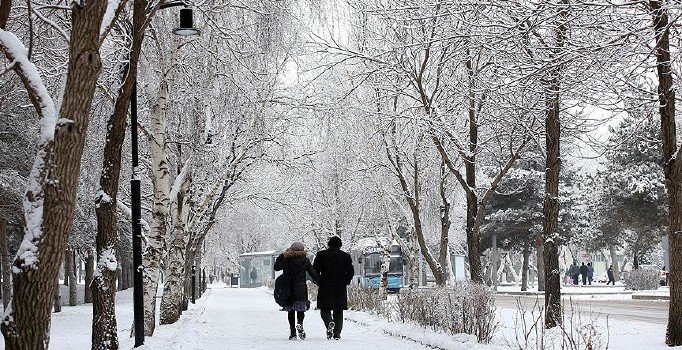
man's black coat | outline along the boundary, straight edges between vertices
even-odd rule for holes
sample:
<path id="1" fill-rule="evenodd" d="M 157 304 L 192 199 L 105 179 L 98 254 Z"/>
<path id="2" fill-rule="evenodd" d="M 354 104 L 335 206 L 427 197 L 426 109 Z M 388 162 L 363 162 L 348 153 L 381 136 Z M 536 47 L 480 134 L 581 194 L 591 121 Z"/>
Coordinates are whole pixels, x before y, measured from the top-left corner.
<path id="1" fill-rule="evenodd" d="M 317 302 L 318 309 L 327 310 L 344 310 L 348 309 L 347 300 L 347 293 L 346 286 L 351 282 L 354 272 L 351 258 L 349 254 L 335 247 L 330 248 L 319 252 L 316 256 L 312 266 L 319 276 L 319 288 Z"/>

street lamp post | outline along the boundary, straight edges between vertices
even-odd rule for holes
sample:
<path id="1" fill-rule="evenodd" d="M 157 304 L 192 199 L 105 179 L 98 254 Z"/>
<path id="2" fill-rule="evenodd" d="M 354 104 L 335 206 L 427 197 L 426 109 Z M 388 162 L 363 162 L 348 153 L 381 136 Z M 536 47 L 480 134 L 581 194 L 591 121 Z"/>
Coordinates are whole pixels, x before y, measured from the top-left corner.
<path id="1" fill-rule="evenodd" d="M 144 344 L 144 317 L 142 249 L 141 216 L 141 186 L 139 172 L 139 163 L 137 101 L 137 83 L 136 76 L 132 86 L 130 103 L 131 123 L 132 163 L 131 194 L 132 228 L 133 262 L 134 270 L 134 289 L 133 293 L 135 348 Z M 174 1 L 160 4 L 159 9 L 178 6 L 185 6 L 180 12 L 180 27 L 173 30 L 174 34 L 185 36 L 197 35 L 200 34 L 200 30 L 193 27 L 192 11 L 184 1 Z M 134 23 L 132 31 L 132 38 L 136 38 L 135 27 Z M 133 8 L 133 18 L 135 18 L 135 9 L 136 7 L 134 3 Z"/>

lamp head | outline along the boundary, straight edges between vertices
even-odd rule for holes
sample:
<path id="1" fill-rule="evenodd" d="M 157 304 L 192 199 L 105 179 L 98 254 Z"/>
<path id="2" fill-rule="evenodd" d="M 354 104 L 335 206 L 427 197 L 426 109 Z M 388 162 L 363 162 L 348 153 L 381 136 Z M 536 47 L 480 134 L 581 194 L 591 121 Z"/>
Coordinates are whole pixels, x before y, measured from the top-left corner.
<path id="1" fill-rule="evenodd" d="M 193 26 L 193 12 L 191 8 L 184 8 L 180 10 L 180 26 L 172 31 L 174 34 L 182 36 L 190 36 L 199 35 L 201 31 Z"/>

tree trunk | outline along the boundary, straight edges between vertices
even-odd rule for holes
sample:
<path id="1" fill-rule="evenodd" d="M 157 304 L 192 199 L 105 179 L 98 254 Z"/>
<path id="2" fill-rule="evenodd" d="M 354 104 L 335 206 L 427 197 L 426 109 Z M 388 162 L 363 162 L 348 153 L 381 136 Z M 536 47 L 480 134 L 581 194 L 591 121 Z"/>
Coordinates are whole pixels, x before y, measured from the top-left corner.
<path id="1" fill-rule="evenodd" d="M 116 270 L 116 282 L 117 280 L 116 287 L 117 291 L 121 291 L 124 289 L 122 281 L 123 277 L 123 267 L 119 250 L 118 248 L 116 251 L 116 260 L 118 263 L 118 267 Z"/>
<path id="2" fill-rule="evenodd" d="M 545 135 L 546 147 L 545 194 L 543 209 L 544 218 L 543 223 L 545 293 L 545 328 L 552 328 L 562 324 L 561 289 L 561 274 L 559 268 L 559 254 L 558 250 L 561 238 L 559 234 L 558 220 L 559 212 L 559 185 L 561 165 L 560 148 L 561 125 L 560 120 L 560 86 L 563 63 L 551 69 L 545 89 L 546 99 Z M 560 57 L 564 47 L 568 29 L 567 23 L 568 11 L 568 0 L 562 0 L 557 6 L 558 10 L 556 20 L 557 26 L 554 32 L 557 40 L 552 57 Z"/>
<path id="3" fill-rule="evenodd" d="M 125 290 L 129 288 L 130 287 L 129 274 L 129 267 L 130 263 L 128 261 L 122 260 L 121 261 L 121 278 L 119 281 L 120 286 L 121 290 Z"/>
<path id="4" fill-rule="evenodd" d="M 635 270 L 639 269 L 639 265 L 638 252 L 636 251 L 634 252 L 633 253 L 633 269 Z"/>
<path id="5" fill-rule="evenodd" d="M 388 275 L 390 263 L 391 240 L 390 237 L 387 240 L 382 253 L 382 261 L 381 268 L 380 285 L 378 289 L 379 295 L 380 300 L 387 300 Z M 381 241 L 377 238 L 377 243 L 381 246 Z"/>
<path id="6" fill-rule="evenodd" d="M 92 284 L 94 277 L 95 260 L 93 252 L 90 250 L 88 250 L 85 265 L 85 278 L 84 303 L 93 303 L 92 288 Z"/>
<path id="7" fill-rule="evenodd" d="M 560 239 L 558 231 L 559 197 L 559 179 L 561 163 L 559 142 L 560 138 L 559 103 L 559 85 L 558 78 L 554 78 L 549 90 L 553 96 L 547 101 L 546 130 L 546 147 L 547 151 L 545 179 L 545 197 L 543 209 L 544 216 L 543 227 L 544 251 L 545 301 L 545 328 L 551 328 L 561 324 L 561 311 L 559 260 L 558 248 Z"/>
<path id="8" fill-rule="evenodd" d="M 6 224 L 3 218 L 0 218 L 0 263 L 2 270 L 2 290 L 3 310 L 6 310 L 8 305 L 11 298 L 11 281 L 10 258 L 8 245 L 7 238 L 7 231 Z"/>
<path id="9" fill-rule="evenodd" d="M 449 235 L 450 225 L 451 227 L 450 213 L 451 205 L 447 198 L 448 197 L 446 185 L 446 178 L 448 174 L 448 171 L 443 161 L 440 168 L 441 172 L 441 179 L 439 183 L 439 193 L 441 198 L 440 215 L 440 219 L 441 225 L 440 230 L 439 251 L 438 262 L 442 270 L 447 268 L 448 264 Z M 444 280 L 447 280 L 445 271 L 443 271 Z"/>
<path id="10" fill-rule="evenodd" d="M 69 286 L 69 278 L 68 278 L 72 264 L 71 264 L 69 255 L 71 251 L 67 249 L 64 255 L 63 268 L 63 278 L 62 282 L 64 286 Z"/>
<path id="11" fill-rule="evenodd" d="M 98 226 L 96 242 L 96 250 L 98 259 L 97 270 L 97 276 L 90 285 L 94 297 L 93 310 L 93 344 L 92 349 L 118 349 L 117 324 L 115 312 L 115 292 L 121 285 L 117 286 L 118 272 L 119 267 L 116 260 L 107 263 L 106 259 L 115 258 L 119 250 L 119 245 L 117 215 L 117 198 L 121 168 L 122 148 L 126 133 L 128 109 L 134 84 L 136 80 L 139 57 L 147 21 L 146 16 L 147 0 L 137 0 L 133 4 L 135 17 L 133 21 L 135 35 L 132 40 L 131 50 L 128 54 L 128 61 L 123 72 L 123 80 L 118 92 L 113 112 L 107 122 L 107 132 L 103 158 L 103 166 L 100 178 L 100 191 L 96 203 L 96 211 Z"/>
<path id="12" fill-rule="evenodd" d="M 203 243 L 204 241 L 202 236 L 197 244 L 194 264 L 196 267 L 196 277 L 195 290 L 195 294 L 199 299 L 201 296 L 201 275 L 203 256 Z"/>
<path id="13" fill-rule="evenodd" d="M 185 268 L 184 289 L 182 297 L 182 301 L 181 310 L 185 312 L 188 308 L 189 300 L 192 291 L 191 280 L 191 272 L 195 259 L 195 252 L 193 240 L 195 240 L 191 237 L 186 249 Z"/>
<path id="14" fill-rule="evenodd" d="M 127 278 L 127 285 L 126 289 L 132 288 L 133 284 L 134 274 L 133 265 L 132 267 L 132 262 L 129 261 L 127 267 L 128 267 L 127 270 L 128 277 Z"/>
<path id="15" fill-rule="evenodd" d="M 61 302 L 60 285 L 58 276 L 55 280 L 56 284 L 56 291 L 53 297 L 53 302 L 52 300 L 53 305 L 53 309 L 55 313 L 61 312 Z"/>
<path id="16" fill-rule="evenodd" d="M 56 291 L 59 266 L 66 248 L 68 235 L 72 227 L 81 160 L 94 91 L 101 67 L 99 32 L 107 5 L 105 1 L 87 1 L 71 7 L 71 35 L 69 45 L 69 57 L 67 74 L 59 111 L 55 111 L 55 106 L 42 83 L 38 88 L 34 83 L 38 78 L 24 71 L 20 75 L 32 101 L 41 116 L 43 128 L 36 161 L 31 172 L 24 201 L 26 229 L 23 241 L 14 263 L 12 311 L 5 314 L 1 327 L 5 340 L 5 346 L 7 350 L 24 349 L 41 350 L 47 348 L 49 341 L 51 299 Z M 8 58 L 12 55 L 0 41 L 0 47 Z M 23 71 L 20 63 L 14 71 Z M 54 125 L 55 129 L 49 130 L 47 125 Z"/>
<path id="17" fill-rule="evenodd" d="M 527 240 L 524 244 L 522 255 L 523 255 L 523 259 L 521 275 L 521 291 L 527 291 L 528 283 L 529 262 L 530 254 L 530 244 Z"/>
<path id="18" fill-rule="evenodd" d="M 662 159 L 668 196 L 669 222 L 669 254 L 670 258 L 669 275 L 670 295 L 669 312 L 666 336 L 666 344 L 670 346 L 682 346 L 682 233 L 682 179 L 682 161 L 679 154 L 676 132 L 675 99 L 675 89 L 673 85 L 673 71 L 671 65 L 668 11 L 666 7 L 667 2 L 651 0 L 649 3 L 652 11 L 655 34 L 655 51 L 657 63 L 656 67 L 658 80 L 659 113 L 661 121 L 662 149 Z"/>
<path id="19" fill-rule="evenodd" d="M 416 288 L 419 284 L 419 255 L 420 253 L 413 231 L 412 236 L 412 241 L 411 243 L 413 247 L 410 252 L 410 256 L 408 259 L 408 267 L 409 273 L 408 277 L 410 286 L 410 288 Z"/>
<path id="20" fill-rule="evenodd" d="M 617 258 L 617 254 L 616 247 L 612 245 L 609 248 L 610 257 L 611 261 L 611 264 L 613 268 L 614 279 L 617 281 L 620 280 L 620 271 L 619 264 Z"/>
<path id="21" fill-rule="evenodd" d="M 414 198 L 408 196 L 410 192 L 401 170 L 399 171 L 400 177 L 401 175 L 400 181 L 412 212 L 416 236 L 422 254 L 433 274 L 437 285 L 441 286 L 445 285 L 445 275 L 442 266 L 439 265 L 426 244 L 421 217 L 421 205 L 419 167 L 418 157 L 416 153 L 414 155 L 413 187 Z M 403 167 L 399 163 L 396 152 L 396 161 L 399 167 Z"/>
<path id="22" fill-rule="evenodd" d="M 160 318 L 160 324 L 171 324 L 176 322 L 180 317 L 182 310 L 182 299 L 185 275 L 185 254 L 188 241 L 187 236 L 186 229 L 189 212 L 189 205 L 186 201 L 186 194 L 192 181 L 188 177 L 183 183 L 181 188 L 177 195 L 173 209 L 173 238 L 169 252 L 165 276 L 164 289 L 160 307 L 161 311 Z"/>
<path id="23" fill-rule="evenodd" d="M 74 265 L 75 257 L 75 253 L 72 249 L 67 249 L 66 253 L 65 270 L 65 277 L 68 281 L 69 291 L 69 306 L 76 306 L 78 301 L 77 298 L 77 287 L 75 269 Z"/>
<path id="24" fill-rule="evenodd" d="M 544 262 L 544 256 L 543 251 L 544 247 L 542 238 L 541 234 L 536 237 L 536 256 L 538 287 L 538 291 L 545 291 L 545 284 L 544 269 L 545 271 Z"/>

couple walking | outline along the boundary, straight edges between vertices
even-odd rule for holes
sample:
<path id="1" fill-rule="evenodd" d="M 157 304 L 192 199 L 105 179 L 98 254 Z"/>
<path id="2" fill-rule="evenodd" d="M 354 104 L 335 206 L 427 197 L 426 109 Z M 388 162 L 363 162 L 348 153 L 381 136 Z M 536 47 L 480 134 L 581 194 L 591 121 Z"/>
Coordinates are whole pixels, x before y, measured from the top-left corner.
<path id="1" fill-rule="evenodd" d="M 351 282 L 354 272 L 350 255 L 341 250 L 342 242 L 339 237 L 335 236 L 328 240 L 328 249 L 318 252 L 312 265 L 308 258 L 304 246 L 301 242 L 295 242 L 283 253 L 278 256 L 274 265 L 274 271 L 283 270 L 283 274 L 288 274 L 291 281 L 291 293 L 284 308 L 288 313 L 288 318 L 290 329 L 290 340 L 296 339 L 297 335 L 301 339 L 306 339 L 303 324 L 305 313 L 310 307 L 306 282 L 306 273 L 310 275 L 314 283 L 318 285 L 317 307 L 320 312 L 326 330 L 328 339 L 340 339 L 343 322 L 343 310 L 347 310 L 347 293 L 346 286 Z"/>

